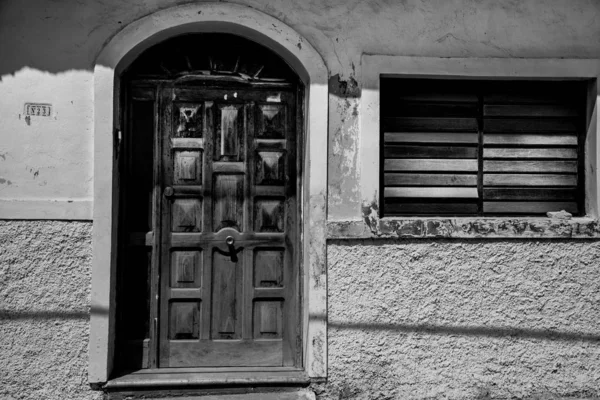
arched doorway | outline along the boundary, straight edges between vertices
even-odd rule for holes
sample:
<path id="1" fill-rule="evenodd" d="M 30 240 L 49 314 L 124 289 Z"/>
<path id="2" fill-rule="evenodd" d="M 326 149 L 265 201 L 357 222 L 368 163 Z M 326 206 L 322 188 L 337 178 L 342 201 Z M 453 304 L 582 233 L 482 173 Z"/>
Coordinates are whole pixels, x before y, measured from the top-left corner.
<path id="1" fill-rule="evenodd" d="M 302 118 L 304 130 L 302 169 L 303 184 L 298 205 L 302 212 L 301 229 L 301 263 L 302 301 L 300 318 L 302 322 L 302 372 L 311 378 L 324 378 L 327 372 L 326 311 L 326 222 L 327 162 L 328 71 L 320 55 L 310 43 L 293 29 L 275 18 L 250 7 L 229 3 L 201 2 L 182 5 L 160 10 L 127 25 L 107 42 L 98 54 L 94 67 L 94 218 L 89 360 L 89 382 L 96 388 L 108 381 L 115 367 L 116 298 L 119 194 L 122 189 L 119 182 L 117 152 L 120 134 L 125 129 L 121 125 L 122 73 L 146 49 L 169 38 L 194 32 L 219 32 L 236 34 L 266 46 L 284 59 L 300 77 L 305 88 Z M 269 372 L 269 382 L 278 379 L 287 383 L 289 378 Z M 180 377 L 169 374 L 174 384 L 184 384 Z M 160 381 L 164 383 L 167 376 L 161 374 Z M 230 375 L 223 375 L 222 380 L 230 379 Z M 255 375 L 249 381 L 257 382 Z"/>
<path id="2" fill-rule="evenodd" d="M 123 140 L 120 149 L 120 249 L 117 291 L 117 366 L 125 370 L 145 368 L 258 367 L 299 367 L 302 363 L 302 333 L 300 315 L 300 222 L 302 215 L 297 199 L 302 187 L 302 82 L 291 68 L 273 52 L 254 42 L 232 34 L 198 33 L 174 37 L 147 49 L 130 66 L 121 76 Z"/>

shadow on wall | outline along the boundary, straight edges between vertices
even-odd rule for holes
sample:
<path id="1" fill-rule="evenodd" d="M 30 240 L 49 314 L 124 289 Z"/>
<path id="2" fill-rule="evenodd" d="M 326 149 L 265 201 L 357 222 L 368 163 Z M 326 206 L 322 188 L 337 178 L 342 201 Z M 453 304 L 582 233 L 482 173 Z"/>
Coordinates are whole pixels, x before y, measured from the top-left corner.
<path id="1" fill-rule="evenodd" d="M 35 310 L 0 310 L 0 321 L 13 320 L 39 320 L 62 319 L 89 319 L 91 314 L 98 315 L 108 315 L 108 309 L 104 308 L 98 308 L 92 307 L 91 311 L 89 310 L 57 310 L 53 311 Z"/>
<path id="2" fill-rule="evenodd" d="M 332 330 L 387 331 L 401 333 L 423 333 L 435 335 L 452 335 L 486 337 L 502 337 L 509 336 L 519 339 L 538 339 L 566 341 L 600 342 L 600 335 L 582 333 L 564 332 L 549 330 L 524 329 L 507 327 L 450 326 L 429 324 L 407 324 L 397 323 L 393 324 L 373 323 L 362 323 L 334 321 L 329 321 L 328 327 Z M 92 308 L 91 311 L 83 310 L 48 311 L 36 311 L 24 310 L 20 311 L 10 310 L 0 310 L 0 320 L 38 320 L 61 319 L 89 319 L 91 314 L 104 315 L 108 314 L 108 308 Z"/>
<path id="3" fill-rule="evenodd" d="M 52 73 L 57 73 L 72 70 L 93 70 L 94 61 L 104 44 L 117 32 L 131 22 L 160 9 L 190 2 L 188 0 L 165 0 L 151 4 L 144 0 L 134 0 L 112 4 L 108 1 L 97 2 L 71 1 L 28 0 L 26 6 L 22 0 L 0 0 L 0 76 L 13 74 L 25 67 Z"/>
<path id="4" fill-rule="evenodd" d="M 600 335 L 581 333 L 563 332 L 550 330 L 518 329 L 520 328 L 484 326 L 486 327 L 472 326 L 450 326 L 427 324 L 400 324 L 360 323 L 330 321 L 328 324 L 329 329 L 334 330 L 386 331 L 401 333 L 424 333 L 434 335 L 452 335 L 482 337 L 504 337 L 509 336 L 518 339 L 541 339 L 546 340 L 569 341 L 600 342 Z"/>

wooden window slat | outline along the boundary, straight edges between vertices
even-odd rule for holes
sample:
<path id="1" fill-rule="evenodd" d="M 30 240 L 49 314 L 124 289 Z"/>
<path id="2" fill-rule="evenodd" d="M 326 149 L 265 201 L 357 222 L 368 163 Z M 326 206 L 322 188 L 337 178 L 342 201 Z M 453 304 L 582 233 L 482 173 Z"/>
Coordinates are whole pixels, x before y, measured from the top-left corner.
<path id="1" fill-rule="evenodd" d="M 441 146 L 394 146 L 390 145 L 384 147 L 384 157 L 387 158 L 463 158 L 477 158 L 478 150 L 476 147 Z"/>
<path id="2" fill-rule="evenodd" d="M 400 188 L 392 187 L 385 187 L 385 197 L 388 198 L 477 198 L 478 196 L 477 188 L 447 187 L 432 187 L 428 188 L 416 187 L 404 187 Z"/>
<path id="3" fill-rule="evenodd" d="M 577 173 L 577 168 L 578 166 L 576 161 L 496 161 L 492 161 L 484 160 L 483 172 L 516 172 L 539 173 Z"/>
<path id="4" fill-rule="evenodd" d="M 396 117 L 415 117 L 430 118 L 434 117 L 438 118 L 451 117 L 476 118 L 477 114 L 477 103 L 404 103 L 392 102 L 394 103 L 381 105 L 384 107 L 383 111 L 392 114 Z"/>
<path id="5" fill-rule="evenodd" d="M 483 200 L 538 200 L 576 200 L 576 190 L 574 189 L 523 188 L 485 188 L 483 191 Z"/>
<path id="6" fill-rule="evenodd" d="M 573 175 L 534 174 L 486 174 L 483 178 L 483 182 L 484 186 L 542 186 L 547 187 L 570 186 L 577 186 L 577 176 Z"/>
<path id="7" fill-rule="evenodd" d="M 438 214 L 472 214 L 477 213 L 478 207 L 476 203 L 386 203 L 385 206 L 386 210 L 390 213 L 397 214 L 413 214 L 417 215 Z"/>
<path id="8" fill-rule="evenodd" d="M 385 177 L 384 182 L 385 186 L 477 186 L 477 174 L 426 174 L 404 173 L 385 173 Z"/>
<path id="9" fill-rule="evenodd" d="M 499 214 L 538 214 L 545 215 L 547 212 L 552 211 L 564 210 L 574 214 L 578 213 L 578 207 L 576 202 L 484 202 L 483 207 L 484 213 Z"/>
<path id="10" fill-rule="evenodd" d="M 483 157 L 487 159 L 494 158 L 504 158 L 513 159 L 517 158 L 538 159 L 548 159 L 552 158 L 557 159 L 577 159 L 577 152 L 575 148 L 483 148 Z"/>
<path id="11" fill-rule="evenodd" d="M 390 117 L 382 119 L 382 124 L 385 131 L 421 131 L 426 130 L 445 132 L 477 132 L 477 120 L 474 118 L 413 118 L 405 117 L 401 118 L 397 117 Z"/>
<path id="12" fill-rule="evenodd" d="M 478 144 L 478 135 L 475 133 L 449 133 L 427 132 L 415 132 L 411 133 L 401 132 L 384 132 L 384 142 L 387 143 L 461 143 Z"/>
<path id="13" fill-rule="evenodd" d="M 517 105 L 509 105 L 503 104 L 501 105 L 485 105 L 483 109 L 483 115 L 493 117 L 507 116 L 518 117 L 571 117 L 579 115 L 576 109 L 567 105 L 525 105 L 521 104 Z"/>
<path id="14" fill-rule="evenodd" d="M 578 144 L 577 136 L 573 134 L 569 135 L 559 134 L 498 134 L 488 134 L 484 133 L 484 145 L 491 145 L 551 145 L 572 146 Z"/>
<path id="15" fill-rule="evenodd" d="M 384 166 L 385 171 L 452 171 L 477 172 L 478 168 L 477 160 L 465 159 L 386 159 Z"/>
<path id="16" fill-rule="evenodd" d="M 577 128 L 575 119 L 510 119 L 506 118 L 498 119 L 490 119 L 486 118 L 484 121 L 484 132 L 489 133 L 500 133 L 504 132 L 508 133 L 527 132 L 535 133 L 568 132 L 574 133 Z"/>

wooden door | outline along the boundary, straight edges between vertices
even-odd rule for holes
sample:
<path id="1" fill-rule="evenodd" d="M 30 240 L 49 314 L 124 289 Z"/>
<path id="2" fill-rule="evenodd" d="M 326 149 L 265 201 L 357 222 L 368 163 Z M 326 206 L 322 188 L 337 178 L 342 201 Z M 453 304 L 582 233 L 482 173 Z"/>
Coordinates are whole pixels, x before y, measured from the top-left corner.
<path id="1" fill-rule="evenodd" d="M 299 180 L 296 171 L 296 96 L 293 90 L 250 89 L 244 88 L 168 87 L 161 89 L 159 102 L 161 183 L 163 191 L 160 224 L 161 244 L 160 253 L 159 367 L 271 367 L 300 365 L 299 288 L 298 224 L 299 212 L 296 196 Z"/>

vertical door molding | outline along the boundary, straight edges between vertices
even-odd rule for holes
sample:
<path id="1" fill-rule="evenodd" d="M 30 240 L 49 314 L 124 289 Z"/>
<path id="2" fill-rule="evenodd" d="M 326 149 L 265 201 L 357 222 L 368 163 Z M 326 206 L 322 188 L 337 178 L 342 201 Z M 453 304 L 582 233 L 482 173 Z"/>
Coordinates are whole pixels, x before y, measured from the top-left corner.
<path id="1" fill-rule="evenodd" d="M 97 57 L 94 69 L 94 183 L 92 288 L 89 357 L 89 382 L 94 387 L 107 381 L 112 370 L 115 332 L 115 279 L 116 275 L 118 188 L 116 150 L 120 127 L 119 109 L 120 74 L 144 50 L 168 38 L 189 32 L 210 32 L 231 33 L 256 41 L 277 53 L 296 71 L 305 86 L 304 123 L 305 150 L 303 162 L 303 187 L 298 199 L 302 199 L 302 252 L 303 308 L 302 312 L 304 367 L 310 378 L 317 379 L 325 378 L 327 373 L 326 295 L 326 245 L 325 240 L 327 177 L 320 172 L 327 169 L 327 128 L 328 108 L 327 69 L 321 57 L 306 39 L 277 19 L 246 6 L 222 3 L 201 3 L 184 5 L 162 10 L 142 18 L 125 27 L 108 42 Z"/>

